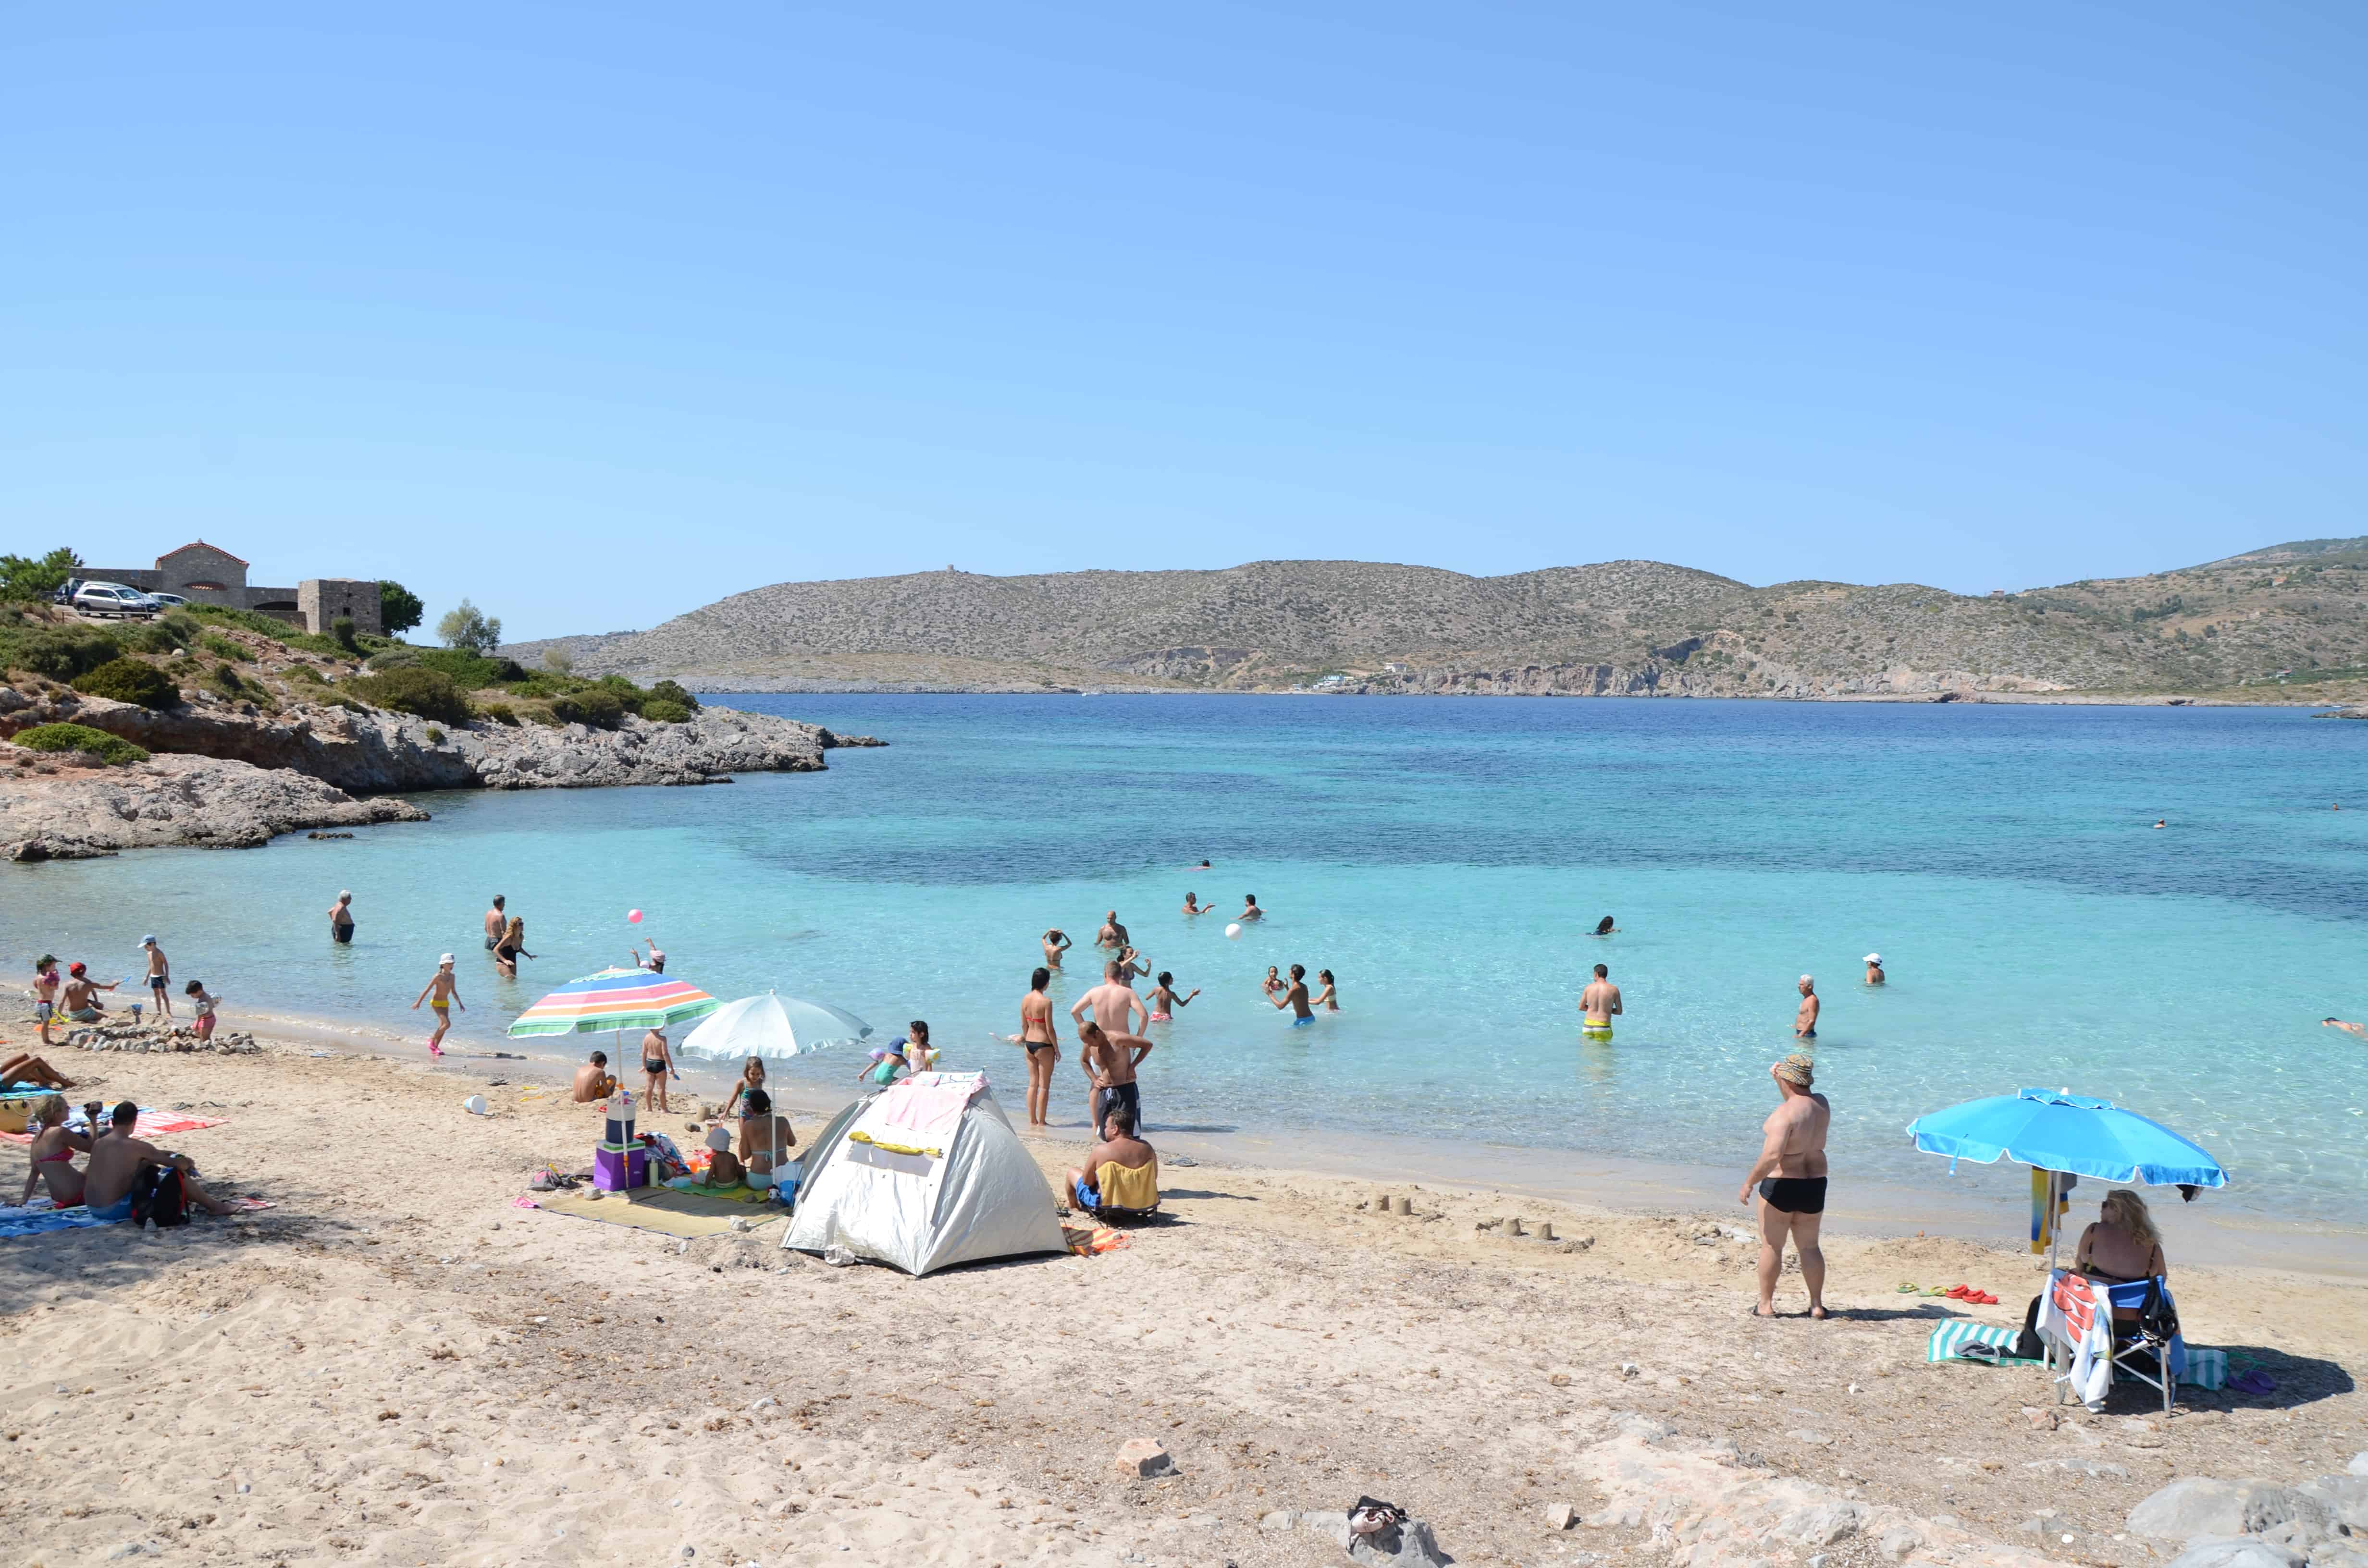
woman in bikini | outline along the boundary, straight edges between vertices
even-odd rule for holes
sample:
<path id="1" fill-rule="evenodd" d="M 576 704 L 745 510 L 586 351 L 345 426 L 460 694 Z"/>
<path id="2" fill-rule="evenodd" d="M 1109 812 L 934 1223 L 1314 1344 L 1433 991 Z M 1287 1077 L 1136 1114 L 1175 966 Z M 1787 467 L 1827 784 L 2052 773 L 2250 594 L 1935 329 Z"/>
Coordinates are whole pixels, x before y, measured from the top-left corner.
<path id="1" fill-rule="evenodd" d="M 1062 967 L 1062 956 L 1074 943 L 1062 929 L 1051 928 L 1043 932 L 1040 939 L 1046 965 L 1056 971 Z"/>
<path id="2" fill-rule="evenodd" d="M 1200 988 L 1180 995 L 1174 991 L 1172 972 L 1161 971 L 1157 976 L 1157 983 L 1148 999 L 1148 1022 L 1172 1021 L 1173 1013 L 1187 1005 L 1200 994 Z"/>
<path id="3" fill-rule="evenodd" d="M 63 1097 L 53 1094 L 43 1098 L 33 1110 L 40 1130 L 29 1149 L 30 1162 L 18 1206 L 29 1201 L 38 1182 L 46 1182 L 51 1198 L 58 1208 L 72 1207 L 85 1202 L 85 1172 L 71 1162 L 74 1153 L 90 1152 L 92 1139 L 85 1133 L 74 1133 L 65 1126 L 69 1109 Z"/>
<path id="4" fill-rule="evenodd" d="M 1337 988 L 1333 974 L 1327 968 L 1316 971 L 1321 989 L 1310 1006 L 1319 1006 L 1329 1012 L 1338 1013 L 1340 1009 L 1337 997 Z"/>
<path id="5" fill-rule="evenodd" d="M 1010 1040 L 1023 1047 L 1028 1060 L 1029 1085 L 1027 1093 L 1028 1124 L 1031 1129 L 1050 1127 L 1047 1116 L 1051 1082 L 1060 1056 L 1052 1005 L 1047 991 L 1051 975 L 1050 968 L 1039 967 L 1030 975 L 1030 990 L 1021 1002 L 1021 1032 Z"/>

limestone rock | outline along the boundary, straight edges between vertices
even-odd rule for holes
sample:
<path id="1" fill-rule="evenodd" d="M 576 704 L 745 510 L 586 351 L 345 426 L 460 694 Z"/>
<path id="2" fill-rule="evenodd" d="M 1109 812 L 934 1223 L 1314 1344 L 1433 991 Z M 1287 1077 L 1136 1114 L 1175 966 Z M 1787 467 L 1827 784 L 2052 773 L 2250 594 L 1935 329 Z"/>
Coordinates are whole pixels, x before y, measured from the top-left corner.
<path id="1" fill-rule="evenodd" d="M 1796 1511 L 1777 1523 L 1773 1534 L 1808 1547 L 1827 1547 L 1857 1534 L 1867 1512 L 1861 1505 L 1846 1502 L 1829 1502 Z"/>
<path id="2" fill-rule="evenodd" d="M 2368 1475 L 2329 1475 L 2298 1484 L 2294 1490 L 2303 1495 L 2321 1502 L 2327 1506 L 2335 1520 L 2351 1528 L 2355 1533 L 2368 1534 Z"/>
<path id="3" fill-rule="evenodd" d="M 2127 1517 L 2131 1532 L 2158 1539 L 2186 1541 L 2198 1537 L 2230 1538 L 2260 1534 L 2279 1526 L 2295 1522 L 2312 1536 L 2332 1534 L 2338 1508 L 2328 1498 L 2256 1482 L 2237 1482 L 2208 1478 L 2190 1478 L 2172 1483 L 2141 1501 Z"/>
<path id="4" fill-rule="evenodd" d="M 161 754 L 142 764 L 94 769 L 69 767 L 12 778 L 0 792 L 0 857 L 21 861 L 99 857 L 128 848 L 178 845 L 216 847 L 258 847 L 279 834 L 309 827 L 428 820 L 428 813 L 399 799 L 358 800 L 340 788 L 297 773 L 210 757 Z"/>
<path id="5" fill-rule="evenodd" d="M 1577 1519 L 1577 1510 L 1569 1503 L 1554 1503 L 1546 1506 L 1544 1512 L 1547 1528 L 1557 1531 L 1565 1531 L 1572 1528 Z"/>
<path id="6" fill-rule="evenodd" d="M 2167 1568 L 2302 1568 L 2305 1561 L 2303 1554 L 2248 1537 L 2226 1538 L 2213 1537 L 2192 1541 L 2186 1550 L 2170 1561 Z"/>
<path id="7" fill-rule="evenodd" d="M 1171 1458 L 1156 1440 L 1138 1437 L 1124 1444 L 1113 1460 L 1113 1468 L 1120 1473 L 1131 1479 L 1152 1479 L 1171 1476 L 1178 1473 Z"/>
<path id="8" fill-rule="evenodd" d="M 1373 1535 L 1352 1538 L 1347 1551 L 1351 1560 L 1360 1563 L 1390 1565 L 1394 1568 L 1445 1568 L 1452 1561 L 1440 1549 L 1429 1522 L 1421 1520 L 1407 1520 L 1404 1525 L 1386 1528 Z"/>
<path id="9" fill-rule="evenodd" d="M 1878 1550 L 1884 1558 L 1895 1562 L 1902 1562 L 1927 1544 L 1927 1538 L 1923 1532 L 1910 1526 L 1898 1526 L 1885 1531 L 1879 1540 Z"/>

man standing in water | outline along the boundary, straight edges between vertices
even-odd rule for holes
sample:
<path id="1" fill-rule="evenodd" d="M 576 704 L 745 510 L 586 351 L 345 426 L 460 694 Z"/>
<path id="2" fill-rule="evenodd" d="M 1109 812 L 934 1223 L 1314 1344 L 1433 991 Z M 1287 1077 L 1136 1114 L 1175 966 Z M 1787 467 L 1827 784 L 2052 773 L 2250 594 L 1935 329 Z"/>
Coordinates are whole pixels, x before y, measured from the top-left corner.
<path id="1" fill-rule="evenodd" d="M 1806 1040 L 1816 1039 L 1816 1028 L 1821 1009 L 1821 1002 L 1815 993 L 1813 977 L 1804 973 L 1798 981 L 1797 989 L 1803 999 L 1797 1011 L 1793 1032 L 1796 1038 Z"/>
<path id="2" fill-rule="evenodd" d="M 1763 1149 L 1744 1180 L 1738 1201 L 1748 1206 L 1758 1187 L 1762 1244 L 1758 1265 L 1758 1316 L 1774 1317 L 1772 1296 L 1781 1273 L 1783 1250 L 1788 1235 L 1798 1256 L 1814 1320 L 1828 1316 L 1821 1300 L 1826 1268 L 1818 1240 L 1827 1195 L 1828 1165 L 1825 1150 L 1832 1109 L 1825 1096 L 1813 1091 L 1814 1058 L 1797 1051 L 1770 1067 L 1782 1103 L 1765 1121 Z"/>
<path id="3" fill-rule="evenodd" d="M 1580 999 L 1583 1037 L 1605 1041 L 1612 1036 L 1611 1017 L 1623 1012 L 1621 994 L 1617 986 L 1608 982 L 1608 966 L 1600 963 L 1593 966 L 1594 980 L 1584 989 Z"/>
<path id="4" fill-rule="evenodd" d="M 339 944 L 349 944 L 356 926 L 350 908 L 352 895 L 349 891 L 341 891 L 335 903 L 328 912 L 330 931 L 334 941 Z"/>
<path id="5" fill-rule="evenodd" d="M 1289 983 L 1280 997 L 1269 995 L 1270 1004 L 1278 1010 L 1290 1009 L 1295 1013 L 1292 1027 L 1315 1022 L 1309 1001 L 1309 992 L 1305 983 L 1304 965 L 1295 963 L 1291 966 Z"/>
<path id="6" fill-rule="evenodd" d="M 504 895 L 495 895 L 491 902 L 491 906 L 484 917 L 483 924 L 485 949 L 491 951 L 498 946 L 507 927 L 506 901 Z"/>
<path id="7" fill-rule="evenodd" d="M 427 1043 L 431 1057 L 440 1057 L 442 1053 L 440 1043 L 450 1024 L 450 1007 L 457 1004 L 465 1012 L 465 1004 L 459 1000 L 454 971 L 455 957 L 450 953 L 439 956 L 439 969 L 411 1006 L 416 1011 L 423 1001 L 427 1002 L 438 1017 L 438 1024 Z"/>
<path id="8" fill-rule="evenodd" d="M 1096 935 L 1095 945 L 1116 952 L 1130 945 L 1126 927 L 1117 920 L 1116 913 L 1113 908 L 1106 913 L 1106 920 Z"/>
<path id="9" fill-rule="evenodd" d="M 1128 982 L 1128 976 L 1119 962 L 1114 960 L 1106 963 L 1104 983 L 1088 990 L 1071 1008 L 1073 1023 L 1082 1022 L 1087 1012 L 1107 1036 L 1132 1035 L 1137 1033 L 1132 1018 L 1138 1014 L 1146 1025 L 1149 1020 L 1148 1010 Z"/>
<path id="10" fill-rule="evenodd" d="M 1110 1034 L 1089 1020 L 1078 1026 L 1081 1062 L 1092 1085 L 1088 1107 L 1098 1141 L 1108 1137 L 1104 1128 L 1112 1112 L 1124 1108 L 1137 1126 L 1141 1123 L 1140 1093 L 1135 1070 L 1153 1049 L 1153 1041 L 1128 1033 Z"/>

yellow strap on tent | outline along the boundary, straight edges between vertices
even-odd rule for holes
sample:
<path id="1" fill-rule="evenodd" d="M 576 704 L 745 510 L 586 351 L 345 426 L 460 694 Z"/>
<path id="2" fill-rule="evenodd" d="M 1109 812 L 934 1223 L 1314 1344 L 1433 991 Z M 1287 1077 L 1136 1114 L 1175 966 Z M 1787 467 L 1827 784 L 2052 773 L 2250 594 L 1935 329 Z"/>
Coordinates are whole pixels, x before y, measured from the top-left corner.
<path id="1" fill-rule="evenodd" d="M 860 1130 L 851 1131 L 848 1135 L 849 1141 L 860 1142 L 873 1147 L 882 1152 L 900 1155 L 939 1158 L 944 1154 L 942 1149 L 919 1147 L 886 1142 Z"/>

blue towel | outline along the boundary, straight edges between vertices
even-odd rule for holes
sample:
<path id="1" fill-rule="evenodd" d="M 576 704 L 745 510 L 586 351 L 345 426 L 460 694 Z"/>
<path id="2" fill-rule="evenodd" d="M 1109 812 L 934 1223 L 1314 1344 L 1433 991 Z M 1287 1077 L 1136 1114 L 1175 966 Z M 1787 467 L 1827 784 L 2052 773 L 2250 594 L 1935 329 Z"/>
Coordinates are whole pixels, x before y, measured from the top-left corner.
<path id="1" fill-rule="evenodd" d="M 23 1237 L 70 1229 L 99 1226 L 114 1222 L 94 1216 L 85 1205 L 61 1209 L 43 1209 L 0 1206 L 0 1238 Z"/>

